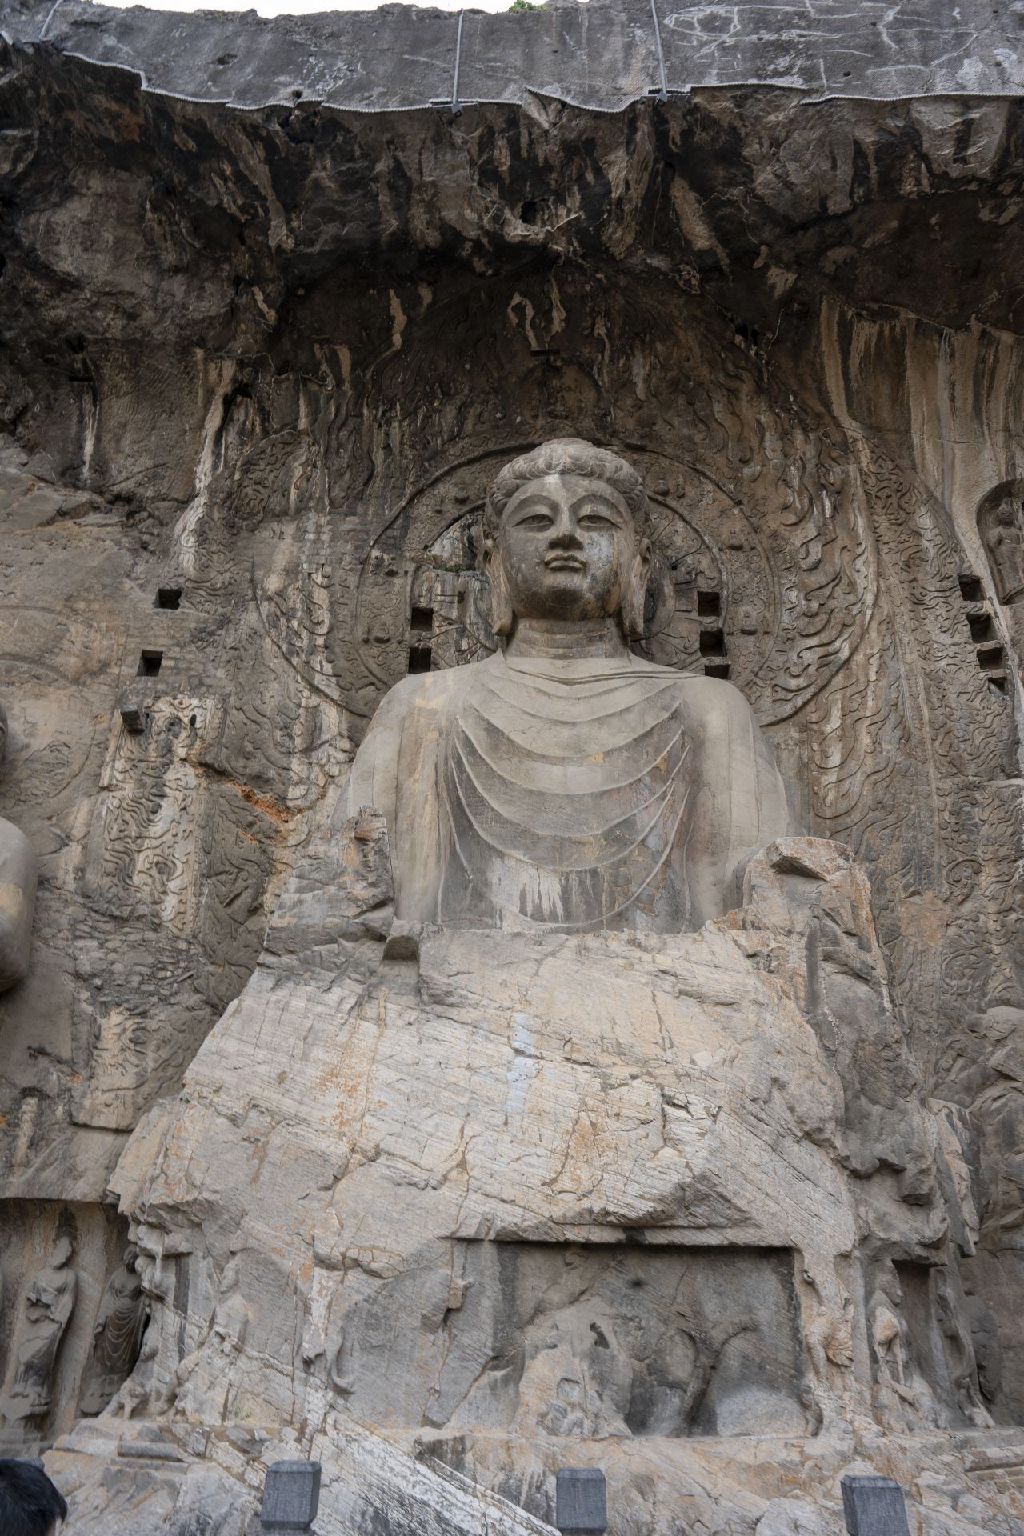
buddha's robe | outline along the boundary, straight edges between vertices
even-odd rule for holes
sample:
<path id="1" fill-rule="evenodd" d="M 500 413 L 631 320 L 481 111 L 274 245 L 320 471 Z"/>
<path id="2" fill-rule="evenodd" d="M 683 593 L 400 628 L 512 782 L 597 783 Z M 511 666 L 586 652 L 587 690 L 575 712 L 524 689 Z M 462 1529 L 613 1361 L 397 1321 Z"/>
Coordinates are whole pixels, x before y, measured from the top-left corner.
<path id="1" fill-rule="evenodd" d="M 371 804 L 385 815 L 390 832 L 398 918 L 450 926 L 581 931 L 610 928 L 665 932 L 693 929 L 736 904 L 735 876 L 747 853 L 789 830 L 785 794 L 771 753 L 741 693 L 725 681 L 683 675 L 636 659 L 524 660 L 499 654 L 466 667 L 407 677 L 386 695 L 355 760 L 339 819 Z"/>
<path id="2" fill-rule="evenodd" d="M 26 976 L 28 968 L 37 878 L 36 858 L 28 839 L 10 822 L 0 817 L 0 993 Z"/>

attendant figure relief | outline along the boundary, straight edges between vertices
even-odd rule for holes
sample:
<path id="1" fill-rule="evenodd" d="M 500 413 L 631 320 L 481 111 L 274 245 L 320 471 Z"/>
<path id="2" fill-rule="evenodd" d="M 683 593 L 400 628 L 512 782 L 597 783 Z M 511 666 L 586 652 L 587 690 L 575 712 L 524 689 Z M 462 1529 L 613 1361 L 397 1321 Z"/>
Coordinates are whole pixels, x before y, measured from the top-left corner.
<path id="1" fill-rule="evenodd" d="M 1024 487 L 1016 481 L 991 491 L 982 502 L 978 517 L 979 530 L 989 563 L 999 600 L 1003 605 L 1010 605 L 1024 598 Z"/>
<path id="2" fill-rule="evenodd" d="M 77 1274 L 71 1266 L 72 1246 L 69 1239 L 61 1238 L 55 1243 L 46 1266 L 35 1274 L 27 1288 L 25 1318 L 16 1353 L 12 1383 L 0 1404 L 0 1408 L 9 1424 L 44 1416 L 51 1406 L 58 1353 L 74 1308 L 77 1292 Z"/>
<path id="3" fill-rule="evenodd" d="M 84 1374 L 79 1409 L 84 1417 L 99 1414 L 110 1404 L 138 1361 L 148 1315 L 148 1309 L 137 1267 L 137 1251 L 130 1247 L 121 1266 L 108 1281 L 104 1291 L 94 1329 L 93 1349 Z"/>

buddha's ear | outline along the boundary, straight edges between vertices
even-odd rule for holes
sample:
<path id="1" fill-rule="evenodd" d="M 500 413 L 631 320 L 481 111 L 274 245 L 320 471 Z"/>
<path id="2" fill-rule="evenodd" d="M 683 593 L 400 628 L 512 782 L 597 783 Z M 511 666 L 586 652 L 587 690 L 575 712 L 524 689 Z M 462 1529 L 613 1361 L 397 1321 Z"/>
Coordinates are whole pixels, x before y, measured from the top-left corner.
<path id="1" fill-rule="evenodd" d="M 639 540 L 629 560 L 629 566 L 624 584 L 622 606 L 622 628 L 627 639 L 643 639 L 644 633 L 646 597 L 651 567 L 652 553 L 649 539 Z"/>
<path id="2" fill-rule="evenodd" d="M 489 535 L 485 535 L 483 547 L 483 565 L 489 581 L 491 606 L 491 626 L 497 636 L 506 637 L 512 633 L 514 626 L 514 615 L 509 584 L 503 556 L 498 541 Z"/>

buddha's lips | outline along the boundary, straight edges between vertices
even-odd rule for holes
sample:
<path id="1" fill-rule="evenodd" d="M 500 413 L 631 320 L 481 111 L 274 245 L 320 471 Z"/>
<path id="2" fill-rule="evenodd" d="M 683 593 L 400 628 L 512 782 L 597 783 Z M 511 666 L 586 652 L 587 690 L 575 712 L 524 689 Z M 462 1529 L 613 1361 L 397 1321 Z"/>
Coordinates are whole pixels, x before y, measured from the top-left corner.
<path id="1" fill-rule="evenodd" d="M 569 555 L 548 556 L 545 560 L 545 566 L 552 570 L 585 570 L 586 562 L 578 557 Z"/>

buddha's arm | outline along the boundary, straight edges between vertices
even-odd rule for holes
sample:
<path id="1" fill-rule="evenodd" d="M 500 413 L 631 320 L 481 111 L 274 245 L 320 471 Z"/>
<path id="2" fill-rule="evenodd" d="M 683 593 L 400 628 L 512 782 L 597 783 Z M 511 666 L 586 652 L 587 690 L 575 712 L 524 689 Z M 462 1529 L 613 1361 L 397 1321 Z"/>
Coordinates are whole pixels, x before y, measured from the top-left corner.
<path id="1" fill-rule="evenodd" d="M 341 797 L 332 820 L 336 829 L 364 807 L 370 806 L 384 814 L 391 838 L 395 837 L 397 818 L 399 763 L 403 733 L 414 691 L 415 679 L 406 679 L 391 688 L 379 706 L 354 760 L 345 793 Z"/>
<path id="2" fill-rule="evenodd" d="M 389 859 L 391 852 L 379 819 L 358 816 L 368 806 L 384 816 L 388 840 L 394 838 L 398 795 L 398 757 L 404 714 L 400 684 L 385 697 L 353 762 L 347 786 L 339 796 L 331 814 L 328 834 L 312 844 L 293 872 L 276 905 L 265 938 L 265 951 L 278 959 L 326 950 L 343 940 L 348 943 L 362 936 L 374 936 L 384 910 L 393 903 L 394 888 Z M 345 827 L 351 818 L 358 818 L 358 824 Z M 372 918 L 367 926 L 361 922 L 366 915 Z"/>
<path id="3" fill-rule="evenodd" d="M 702 727 L 701 780 L 687 868 L 694 919 L 697 925 L 733 907 L 739 901 L 742 871 L 751 853 L 792 830 L 784 785 L 769 745 L 743 695 L 732 685 L 711 679 L 697 683 Z"/>
<path id="4" fill-rule="evenodd" d="M 4 991 L 27 975 L 37 876 L 36 859 L 28 840 L 14 825 L 0 818 L 0 991 Z"/>
<path id="5" fill-rule="evenodd" d="M 413 923 L 435 920 L 438 888 L 441 876 L 438 783 L 439 765 L 449 701 L 468 669 L 456 669 L 410 676 L 393 687 L 385 697 L 356 756 L 340 812 L 340 821 L 357 814 L 364 806 L 374 806 L 386 819 L 394 879 L 396 917 Z"/>

